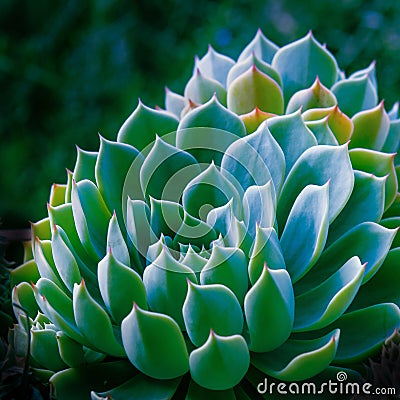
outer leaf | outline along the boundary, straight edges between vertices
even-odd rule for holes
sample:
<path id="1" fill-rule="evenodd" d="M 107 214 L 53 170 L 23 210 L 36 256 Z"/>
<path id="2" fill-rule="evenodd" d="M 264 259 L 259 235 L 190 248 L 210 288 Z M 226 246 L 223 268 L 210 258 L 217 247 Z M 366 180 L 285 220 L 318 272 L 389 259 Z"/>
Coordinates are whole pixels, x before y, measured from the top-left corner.
<path id="1" fill-rule="evenodd" d="M 94 171 L 97 158 L 98 154 L 97 152 L 92 152 L 83 150 L 77 147 L 77 158 L 73 173 L 73 179 L 77 182 L 82 180 L 87 179 L 95 183 L 95 178 Z"/>
<path id="2" fill-rule="evenodd" d="M 66 193 L 67 185 L 59 184 L 54 183 L 51 187 L 51 189 L 49 199 L 49 205 L 53 206 L 54 207 L 65 203 L 65 197 Z"/>
<path id="3" fill-rule="evenodd" d="M 286 270 L 271 270 L 265 267 L 262 274 L 254 286 L 250 289 L 245 298 L 244 305 L 244 309 L 250 337 L 250 342 L 249 346 L 250 350 L 259 353 L 270 351 L 277 348 L 285 342 L 289 336 L 292 330 L 294 314 L 294 297 L 292 285 L 289 275 Z"/>
<path id="4" fill-rule="evenodd" d="M 156 379 L 171 379 L 176 378 L 186 373 L 189 368 L 189 359 L 184 339 L 179 327 L 173 319 L 165 315 L 142 310 L 134 303 L 132 311 L 122 322 L 122 340 L 129 359 L 135 367 L 145 374 Z"/>
<path id="5" fill-rule="evenodd" d="M 334 274 L 329 278 L 318 286 L 305 293 L 295 298 L 296 307 L 293 332 L 299 332 L 322 328 L 330 324 L 343 314 L 352 301 L 358 290 L 361 284 L 364 273 L 364 267 L 361 263 L 358 257 L 353 257 Z"/>
<path id="6" fill-rule="evenodd" d="M 333 221 L 346 204 L 352 192 L 354 181 L 354 173 L 350 161 L 346 145 L 336 147 L 321 145 L 312 147 L 304 152 L 296 162 L 289 174 L 285 182 L 278 204 L 277 212 L 278 226 L 282 227 L 284 226 L 291 207 L 301 190 L 309 184 L 323 185 L 330 180 L 329 191 L 329 209 L 328 214 L 329 222 Z"/>
<path id="7" fill-rule="evenodd" d="M 209 335 L 211 329 L 216 333 L 223 336 L 229 336 L 242 333 L 244 320 L 241 308 L 239 303 L 233 292 L 223 285 L 218 284 L 202 286 L 194 284 L 188 280 L 188 292 L 183 307 L 183 313 L 186 329 L 190 339 L 196 347 L 202 346 L 206 341 Z"/>
<path id="8" fill-rule="evenodd" d="M 283 232 L 280 241 L 287 268 L 293 282 L 299 280 L 315 263 L 318 259 L 324 248 L 328 232 L 329 194 L 329 182 L 322 186 L 309 185 L 304 188 L 296 199 L 290 212 Z"/>
<path id="9" fill-rule="evenodd" d="M 323 337 L 311 340 L 289 340 L 280 347 L 271 352 L 262 354 L 252 354 L 252 364 L 264 373 L 284 381 L 301 381 L 313 377 L 327 368 L 335 356 L 339 339 L 339 330 L 337 329 Z"/>
<path id="10" fill-rule="evenodd" d="M 247 45 L 240 55 L 238 61 L 242 61 L 254 53 L 257 57 L 267 63 L 271 63 L 272 59 L 274 55 L 278 50 L 278 46 L 265 37 L 261 30 L 259 29 L 256 34 L 252 41 Z"/>
<path id="11" fill-rule="evenodd" d="M 245 375 L 250 365 L 250 357 L 247 345 L 242 336 L 237 335 L 226 337 L 220 336 L 216 334 L 211 330 L 209 337 L 205 344 L 192 352 L 189 360 L 192 379 L 198 384 L 208 389 L 215 390 L 225 390 L 233 387 L 240 382 Z"/>
<path id="12" fill-rule="evenodd" d="M 291 96 L 296 92 L 312 85 L 317 75 L 324 86 L 330 87 L 336 82 L 338 74 L 338 68 L 334 57 L 316 41 L 310 32 L 307 36 L 299 40 L 289 44 L 279 49 L 272 60 L 272 67 L 280 73 L 283 83 L 285 102 L 287 103 Z"/>

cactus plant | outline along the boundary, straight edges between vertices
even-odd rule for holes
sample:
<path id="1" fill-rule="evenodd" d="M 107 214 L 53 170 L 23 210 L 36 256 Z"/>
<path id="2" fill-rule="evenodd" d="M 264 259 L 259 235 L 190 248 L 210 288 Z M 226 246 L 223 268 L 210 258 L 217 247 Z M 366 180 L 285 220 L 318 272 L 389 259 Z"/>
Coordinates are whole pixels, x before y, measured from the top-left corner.
<path id="1" fill-rule="evenodd" d="M 203 59 L 196 58 L 194 72 L 181 95 L 166 89 L 165 110 L 149 108 L 140 102 L 119 131 L 115 142 L 101 138 L 98 152 L 78 150 L 75 169 L 68 172 L 66 184 L 53 185 L 48 206 L 48 217 L 32 225 L 32 257 L 12 273 L 14 302 L 30 312 L 32 366 L 42 375 L 47 371 L 56 396 L 60 398 L 128 398 L 170 398 L 176 393 L 187 393 L 187 398 L 248 398 L 258 373 L 282 381 L 300 381 L 360 363 L 379 349 L 388 337 L 400 326 L 400 292 L 398 288 L 400 252 L 397 233 L 399 224 L 398 157 L 400 121 L 396 104 L 388 113 L 378 99 L 374 65 L 345 77 L 332 54 L 310 34 L 279 49 L 259 31 L 235 62 L 210 47 Z M 16 307 L 15 312 L 22 327 L 26 326 L 25 318 Z"/>

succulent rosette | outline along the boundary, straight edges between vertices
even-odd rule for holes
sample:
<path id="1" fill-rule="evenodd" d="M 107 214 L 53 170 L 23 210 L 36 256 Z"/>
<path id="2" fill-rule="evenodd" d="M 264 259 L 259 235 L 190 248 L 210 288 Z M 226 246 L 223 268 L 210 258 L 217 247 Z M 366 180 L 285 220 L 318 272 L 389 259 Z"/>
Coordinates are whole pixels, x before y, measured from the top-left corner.
<path id="1" fill-rule="evenodd" d="M 16 307 L 19 324 L 13 332 L 17 344 L 30 339 L 31 364 L 37 374 L 49 378 L 57 398 L 113 398 L 168 399 L 179 393 L 189 399 L 219 398 L 244 399 L 255 397 L 257 384 L 266 376 L 273 380 L 292 381 L 320 379 L 343 369 L 351 374 L 351 368 L 375 353 L 400 325 L 400 276 L 398 166 L 396 166 L 400 127 L 396 104 L 389 113 L 378 100 L 374 64 L 345 78 L 333 55 L 310 35 L 279 49 L 259 32 L 235 62 L 210 47 L 203 59 L 196 58 L 194 72 L 181 96 L 166 89 L 166 111 L 140 104 L 119 130 L 116 142 L 100 138 L 99 152 L 78 151 L 76 164 L 65 185 L 53 185 L 48 206 L 48 217 L 32 225 L 32 256 L 13 273 L 13 301 L 27 310 L 28 316 Z"/>

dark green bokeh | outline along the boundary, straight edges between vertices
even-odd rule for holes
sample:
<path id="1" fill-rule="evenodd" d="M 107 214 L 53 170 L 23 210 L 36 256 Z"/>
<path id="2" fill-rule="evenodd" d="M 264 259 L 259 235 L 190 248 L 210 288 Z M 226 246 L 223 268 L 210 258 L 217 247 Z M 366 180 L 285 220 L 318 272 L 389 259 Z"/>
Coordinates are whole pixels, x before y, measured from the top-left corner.
<path id="1" fill-rule="evenodd" d="M 303 36 L 311 29 L 318 40 L 326 43 L 348 74 L 367 65 L 376 58 L 381 99 L 385 97 L 388 108 L 400 95 L 400 2 L 396 0 L 353 0 L 297 1 L 293 0 L 271 1 L 192 1 L 162 0 L 150 1 L 106 0 L 53 2 L 49 0 L 3 0 L 0 9 L 0 82 L 1 86 L 0 153 L 0 216 L 3 228 L 27 227 L 28 220 L 36 220 L 45 216 L 50 185 L 54 182 L 63 183 L 66 178 L 65 168 L 73 168 L 76 153 L 74 143 L 87 150 L 98 149 L 98 132 L 108 138 L 115 138 L 119 127 L 137 104 L 138 96 L 149 106 L 163 105 L 164 84 L 178 92 L 183 92 L 185 82 L 190 78 L 194 54 L 204 55 L 210 42 L 216 50 L 236 58 L 241 50 L 253 37 L 258 27 L 272 40 L 280 46 Z"/>

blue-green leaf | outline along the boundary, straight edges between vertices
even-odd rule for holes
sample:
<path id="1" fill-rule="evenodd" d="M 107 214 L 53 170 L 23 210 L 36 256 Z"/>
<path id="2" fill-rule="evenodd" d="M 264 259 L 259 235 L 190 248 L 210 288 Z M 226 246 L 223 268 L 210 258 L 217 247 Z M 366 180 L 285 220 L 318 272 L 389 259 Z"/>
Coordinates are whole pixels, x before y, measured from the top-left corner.
<path id="1" fill-rule="evenodd" d="M 254 53 L 258 58 L 269 64 L 271 63 L 273 57 L 279 48 L 278 46 L 265 37 L 260 28 L 253 39 L 245 48 L 241 53 L 238 59 L 238 63 L 239 62 L 244 60 Z"/>

